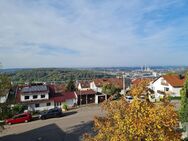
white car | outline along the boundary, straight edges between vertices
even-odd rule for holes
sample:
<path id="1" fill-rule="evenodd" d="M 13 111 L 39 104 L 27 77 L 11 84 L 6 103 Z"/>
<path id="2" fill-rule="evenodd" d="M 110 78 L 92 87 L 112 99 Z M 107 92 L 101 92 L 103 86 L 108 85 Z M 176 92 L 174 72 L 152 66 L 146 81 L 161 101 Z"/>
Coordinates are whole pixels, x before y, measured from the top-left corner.
<path id="1" fill-rule="evenodd" d="M 132 96 L 125 96 L 125 100 L 128 102 L 132 102 L 133 98 Z"/>

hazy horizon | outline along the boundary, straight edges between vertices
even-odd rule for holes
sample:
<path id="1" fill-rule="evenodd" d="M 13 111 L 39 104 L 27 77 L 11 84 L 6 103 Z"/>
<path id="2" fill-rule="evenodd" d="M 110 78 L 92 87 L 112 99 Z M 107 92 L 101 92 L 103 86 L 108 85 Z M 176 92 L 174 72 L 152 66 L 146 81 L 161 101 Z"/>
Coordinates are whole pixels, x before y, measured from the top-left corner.
<path id="1" fill-rule="evenodd" d="M 3 68 L 61 68 L 77 68 L 102 67 L 141 66 L 145 64 L 149 66 L 187 66 L 188 55 L 188 1 L 184 0 L 153 0 L 149 1 L 143 0 L 134 0 L 130 1 L 120 0 L 114 1 L 68 0 L 19 0 L 1 0 L 0 3 L 0 54 L 0 61 L 3 65 Z"/>
<path id="2" fill-rule="evenodd" d="M 84 66 L 86 67 L 17 67 L 13 68 L 15 67 L 9 68 L 3 68 L 5 67 L 0 68 L 0 70 L 17 69 L 21 69 L 19 70 L 24 69 L 89 69 L 100 68 L 98 69 L 103 68 L 108 68 L 106 69 L 111 68 L 142 68 L 145 66 L 115 66 L 101 67 L 103 66 L 99 67 L 95 66 L 94 67 L 90 67 Z M 178 66 L 180 65 L 174 65 L 170 66 L 172 65 L 166 65 L 162 66 L 158 65 L 160 66 L 148 66 L 146 67 L 153 68 L 169 68 L 167 67 L 174 68 L 172 67 L 177 68 L 184 68 L 188 67 L 188 65 L 186 66 L 187 65 L 181 66 L 182 65 Z"/>

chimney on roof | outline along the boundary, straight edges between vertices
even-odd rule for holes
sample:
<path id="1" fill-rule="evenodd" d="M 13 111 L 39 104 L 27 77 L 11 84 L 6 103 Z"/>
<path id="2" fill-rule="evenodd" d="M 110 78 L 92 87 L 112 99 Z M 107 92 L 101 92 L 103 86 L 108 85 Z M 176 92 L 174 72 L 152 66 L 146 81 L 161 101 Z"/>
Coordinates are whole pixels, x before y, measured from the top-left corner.
<path id="1" fill-rule="evenodd" d="M 184 75 L 180 74 L 179 75 L 179 79 L 184 79 L 185 78 Z"/>

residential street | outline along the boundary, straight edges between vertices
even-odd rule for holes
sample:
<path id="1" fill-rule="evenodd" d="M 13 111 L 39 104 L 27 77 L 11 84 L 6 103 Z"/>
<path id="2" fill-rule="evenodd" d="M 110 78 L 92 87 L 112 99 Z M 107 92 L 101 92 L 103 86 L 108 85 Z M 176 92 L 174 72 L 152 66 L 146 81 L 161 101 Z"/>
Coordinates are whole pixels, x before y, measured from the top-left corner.
<path id="1" fill-rule="evenodd" d="M 0 140 L 3 141 L 55 141 L 77 141 L 81 140 L 82 136 L 83 133 L 87 132 L 91 133 L 92 131 L 92 121 L 94 117 L 94 116 L 98 115 L 102 116 L 102 112 L 100 107 L 97 105 L 89 105 L 91 106 L 84 107 L 66 112 L 65 116 L 64 116 L 60 118 L 56 118 L 44 120 L 38 120 L 27 123 L 16 124 L 14 125 L 9 125 L 5 126 L 5 130 L 1 133 L 0 134 Z"/>

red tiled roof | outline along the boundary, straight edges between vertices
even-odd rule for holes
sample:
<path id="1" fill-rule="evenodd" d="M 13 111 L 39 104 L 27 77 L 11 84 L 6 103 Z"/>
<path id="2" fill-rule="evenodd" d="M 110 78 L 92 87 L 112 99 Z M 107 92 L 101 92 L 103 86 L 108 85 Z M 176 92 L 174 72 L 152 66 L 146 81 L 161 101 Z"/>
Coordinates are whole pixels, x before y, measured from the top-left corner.
<path id="1" fill-rule="evenodd" d="M 65 99 L 67 100 L 68 99 L 75 99 L 76 97 L 76 96 L 75 92 L 64 92 L 63 94 Z"/>
<path id="2" fill-rule="evenodd" d="M 88 81 L 81 81 L 79 82 L 82 88 L 89 88 L 90 86 L 90 82 Z"/>
<path id="3" fill-rule="evenodd" d="M 97 93 L 95 91 L 91 90 L 87 90 L 83 91 L 77 91 L 76 94 L 79 95 L 95 95 Z"/>
<path id="4" fill-rule="evenodd" d="M 74 92 L 65 92 L 63 93 L 57 93 L 51 97 L 50 96 L 50 100 L 54 101 L 55 102 L 65 102 L 67 100 L 72 99 L 76 99 L 76 96 Z"/>
<path id="5" fill-rule="evenodd" d="M 56 84 L 54 85 L 55 89 L 55 92 L 65 92 L 66 88 L 66 85 L 64 84 Z"/>
<path id="6" fill-rule="evenodd" d="M 103 78 L 101 79 L 95 79 L 94 82 L 97 87 L 101 87 L 106 84 L 111 84 L 119 88 L 123 88 L 123 79 L 121 78 Z"/>
<path id="7" fill-rule="evenodd" d="M 185 80 L 185 76 L 184 78 L 180 78 L 180 76 L 175 74 L 171 74 L 173 75 L 166 75 L 162 76 L 171 86 L 176 87 L 183 87 Z"/>
<path id="8" fill-rule="evenodd" d="M 149 80 L 147 81 L 151 82 L 155 79 L 149 78 L 140 78 L 132 80 L 131 84 L 132 82 L 132 85 L 136 85 L 140 84 L 140 82 L 144 80 Z"/>

